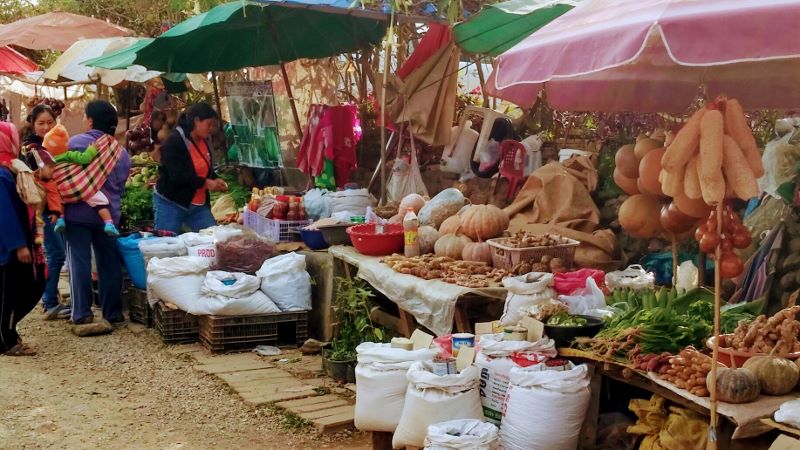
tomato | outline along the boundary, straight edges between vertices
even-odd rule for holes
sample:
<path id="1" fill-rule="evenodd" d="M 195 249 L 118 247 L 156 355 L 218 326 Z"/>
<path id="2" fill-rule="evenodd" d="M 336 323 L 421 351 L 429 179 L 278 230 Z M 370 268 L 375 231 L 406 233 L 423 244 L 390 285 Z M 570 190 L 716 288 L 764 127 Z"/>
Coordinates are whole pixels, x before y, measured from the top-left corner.
<path id="1" fill-rule="evenodd" d="M 727 252 L 722 254 L 719 263 L 720 276 L 727 279 L 739 276 L 743 270 L 743 264 L 739 256 L 732 252 Z"/>

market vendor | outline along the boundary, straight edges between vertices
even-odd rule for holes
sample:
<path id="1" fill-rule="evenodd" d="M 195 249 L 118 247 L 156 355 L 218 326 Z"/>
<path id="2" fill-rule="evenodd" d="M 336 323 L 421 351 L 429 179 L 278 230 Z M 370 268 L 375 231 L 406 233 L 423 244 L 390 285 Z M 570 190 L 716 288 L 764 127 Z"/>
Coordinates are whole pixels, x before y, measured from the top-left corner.
<path id="1" fill-rule="evenodd" d="M 155 229 L 179 234 L 184 231 L 184 227 L 195 232 L 217 224 L 210 210 L 210 192 L 226 192 L 228 187 L 224 180 L 218 179 L 215 173 L 211 153 L 213 147 L 211 137 L 218 124 L 219 119 L 216 112 L 208 103 L 198 103 L 187 108 L 178 119 L 178 125 L 160 147 L 161 156 L 158 179 L 154 196 Z"/>

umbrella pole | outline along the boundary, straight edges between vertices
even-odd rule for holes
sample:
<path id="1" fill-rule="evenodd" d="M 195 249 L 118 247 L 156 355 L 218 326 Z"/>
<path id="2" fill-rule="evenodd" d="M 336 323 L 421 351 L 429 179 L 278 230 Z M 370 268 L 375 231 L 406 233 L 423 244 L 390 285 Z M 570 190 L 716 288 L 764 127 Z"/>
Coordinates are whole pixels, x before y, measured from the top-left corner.
<path id="1" fill-rule="evenodd" d="M 714 302 L 714 343 L 712 357 L 710 388 L 710 421 L 708 437 L 707 449 L 713 450 L 717 450 L 717 426 L 718 422 L 717 411 L 717 368 L 720 340 L 720 317 L 721 295 L 721 281 L 720 266 L 721 248 L 719 244 L 715 251 L 715 269 L 714 273 L 715 277 Z M 717 215 L 717 230 L 719 236 L 722 233 L 723 211 L 723 206 L 721 201 L 716 207 Z"/>
<path id="2" fill-rule="evenodd" d="M 384 52 L 384 66 L 382 84 L 381 107 L 381 156 L 380 160 L 381 182 L 380 197 L 379 204 L 384 205 L 386 201 L 386 149 L 386 106 L 387 84 L 389 65 L 389 59 L 391 55 L 391 43 L 390 39 L 394 38 L 393 26 L 394 22 L 394 8 L 391 13 L 389 31 L 387 35 L 386 46 Z"/>
<path id="3" fill-rule="evenodd" d="M 292 91 L 289 79 L 285 68 L 285 64 L 281 61 L 280 67 L 285 86 L 289 99 L 290 105 L 294 120 L 294 124 L 298 138 L 302 141 L 303 135 L 301 125 L 294 97 Z"/>
<path id="4" fill-rule="evenodd" d="M 217 110 L 217 112 L 221 118 L 222 117 L 221 102 L 218 85 L 217 77 L 216 72 L 212 72 L 212 82 Z"/>
<path id="5" fill-rule="evenodd" d="M 126 104 L 126 131 L 130 130 L 131 114 L 131 103 L 133 99 L 131 82 L 129 80 L 126 92 L 127 99 Z"/>
<path id="6" fill-rule="evenodd" d="M 483 107 L 488 109 L 489 105 L 489 100 L 488 95 L 486 92 L 485 84 L 486 86 L 485 78 L 480 57 L 476 57 L 474 60 L 476 64 L 483 100 Z"/>

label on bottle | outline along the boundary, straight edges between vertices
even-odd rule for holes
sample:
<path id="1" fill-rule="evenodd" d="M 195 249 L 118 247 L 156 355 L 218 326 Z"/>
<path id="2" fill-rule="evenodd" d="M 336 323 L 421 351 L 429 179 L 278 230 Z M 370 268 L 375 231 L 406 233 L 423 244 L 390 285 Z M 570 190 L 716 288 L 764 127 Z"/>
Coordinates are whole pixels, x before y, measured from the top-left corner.
<path id="1" fill-rule="evenodd" d="M 405 245 L 416 245 L 418 242 L 418 231 L 416 230 L 409 230 L 404 232 L 405 241 Z"/>

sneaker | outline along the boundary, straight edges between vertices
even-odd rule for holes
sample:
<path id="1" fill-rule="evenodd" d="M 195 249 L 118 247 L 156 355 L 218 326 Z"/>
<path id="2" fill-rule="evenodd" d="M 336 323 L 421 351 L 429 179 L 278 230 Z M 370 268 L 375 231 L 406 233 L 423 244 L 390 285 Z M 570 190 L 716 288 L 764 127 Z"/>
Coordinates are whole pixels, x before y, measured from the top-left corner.
<path id="1" fill-rule="evenodd" d="M 119 237 L 120 235 L 119 231 L 113 223 L 106 223 L 104 226 L 104 231 L 106 235 L 113 237 Z"/>
<path id="2" fill-rule="evenodd" d="M 45 311 L 46 317 L 44 319 L 50 321 L 60 319 L 67 319 L 71 314 L 71 309 L 63 304 L 58 304 L 58 305 Z"/>
<path id="3" fill-rule="evenodd" d="M 61 218 L 59 218 L 54 226 L 54 231 L 57 233 L 61 233 L 65 230 L 66 226 L 65 220 L 62 216 Z"/>

